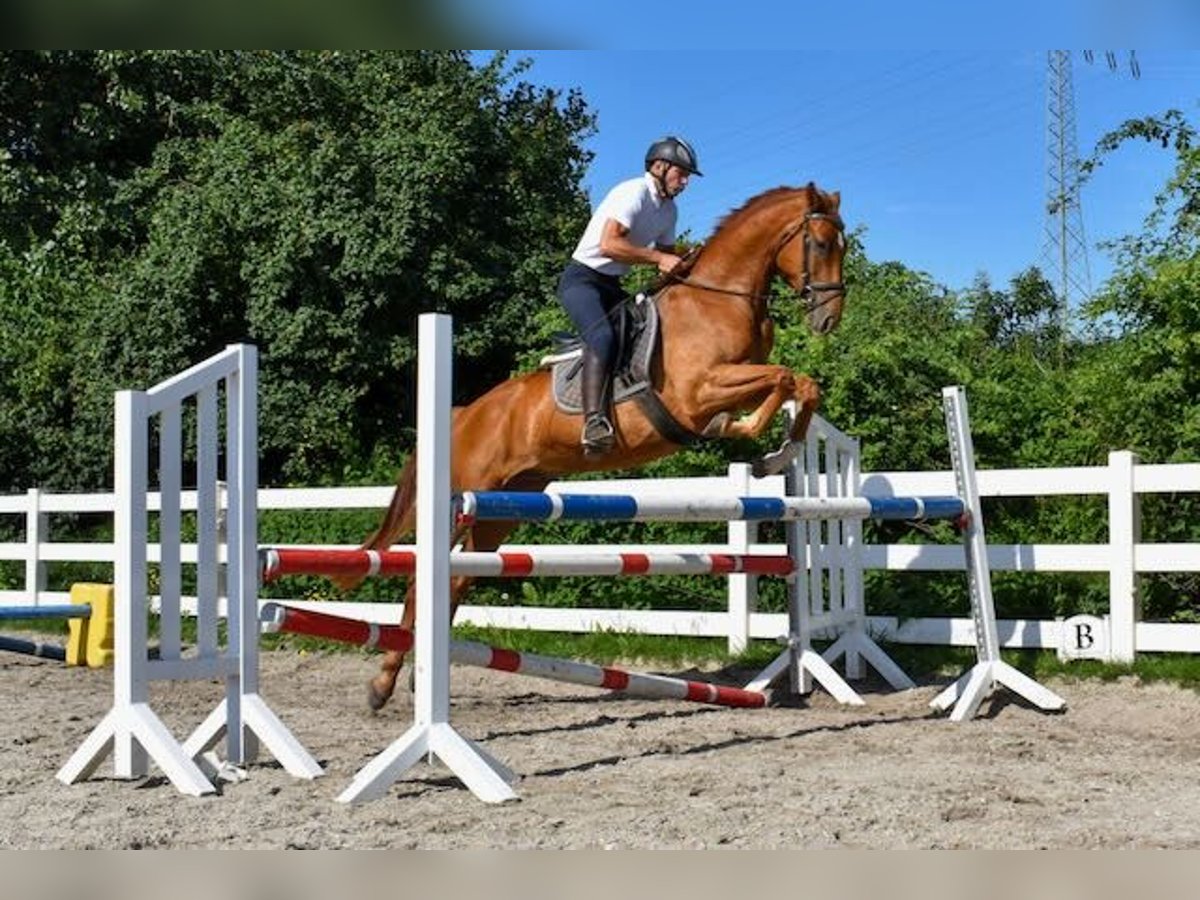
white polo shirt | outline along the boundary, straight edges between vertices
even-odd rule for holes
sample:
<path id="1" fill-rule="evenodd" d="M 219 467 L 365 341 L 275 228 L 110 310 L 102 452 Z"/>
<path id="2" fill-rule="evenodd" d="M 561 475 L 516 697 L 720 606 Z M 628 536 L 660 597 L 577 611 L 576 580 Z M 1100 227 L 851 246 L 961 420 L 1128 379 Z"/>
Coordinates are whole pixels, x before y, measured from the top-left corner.
<path id="1" fill-rule="evenodd" d="M 572 255 L 573 259 L 603 274 L 621 276 L 629 271 L 631 265 L 613 260 L 603 255 L 600 250 L 600 240 L 605 222 L 611 218 L 630 230 L 626 238 L 635 246 L 674 245 L 677 209 L 673 199 L 659 197 L 656 184 L 650 173 L 620 183 L 610 190 L 593 214 L 584 233 Z"/>

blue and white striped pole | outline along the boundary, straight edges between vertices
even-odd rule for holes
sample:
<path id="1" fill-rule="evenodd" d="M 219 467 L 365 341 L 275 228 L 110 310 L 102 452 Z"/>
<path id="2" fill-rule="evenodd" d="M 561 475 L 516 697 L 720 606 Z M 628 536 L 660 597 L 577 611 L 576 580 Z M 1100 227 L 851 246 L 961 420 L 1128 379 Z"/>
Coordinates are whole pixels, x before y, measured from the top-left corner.
<path id="1" fill-rule="evenodd" d="M 464 492 L 459 498 L 459 521 L 465 524 L 493 520 L 516 521 L 668 521 L 691 522 L 742 521 L 781 521 L 847 519 L 919 520 L 959 518 L 965 512 L 962 500 L 955 496 L 869 498 L 861 497 L 839 497 L 641 498 L 628 495 L 603 495 L 489 491 L 485 492 Z"/>

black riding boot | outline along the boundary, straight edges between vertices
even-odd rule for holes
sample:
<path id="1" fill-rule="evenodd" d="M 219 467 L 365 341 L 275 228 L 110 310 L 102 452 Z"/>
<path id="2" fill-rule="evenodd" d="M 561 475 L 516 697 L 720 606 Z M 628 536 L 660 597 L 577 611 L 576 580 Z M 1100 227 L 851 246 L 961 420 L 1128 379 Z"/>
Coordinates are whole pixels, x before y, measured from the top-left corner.
<path id="1" fill-rule="evenodd" d="M 589 347 L 585 347 L 583 352 L 581 377 L 582 399 L 584 418 L 581 441 L 585 456 L 596 456 L 606 454 L 613 448 L 615 441 L 615 432 L 608 413 L 610 380 L 606 362 Z"/>

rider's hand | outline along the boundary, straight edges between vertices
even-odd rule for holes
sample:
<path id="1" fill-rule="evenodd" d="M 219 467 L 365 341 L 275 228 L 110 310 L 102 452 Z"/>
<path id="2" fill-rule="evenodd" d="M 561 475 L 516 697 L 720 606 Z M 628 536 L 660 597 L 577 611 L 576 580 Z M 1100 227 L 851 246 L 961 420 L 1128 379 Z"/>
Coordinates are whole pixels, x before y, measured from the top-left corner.
<path id="1" fill-rule="evenodd" d="M 680 257 L 670 253 L 664 252 L 660 252 L 657 261 L 657 266 L 660 273 L 664 275 L 669 275 L 682 261 Z"/>

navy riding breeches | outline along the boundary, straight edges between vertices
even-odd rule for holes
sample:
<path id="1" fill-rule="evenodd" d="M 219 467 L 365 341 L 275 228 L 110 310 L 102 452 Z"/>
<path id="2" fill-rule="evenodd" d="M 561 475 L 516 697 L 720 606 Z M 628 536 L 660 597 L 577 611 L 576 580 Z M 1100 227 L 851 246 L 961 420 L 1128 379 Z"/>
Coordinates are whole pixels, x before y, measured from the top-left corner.
<path id="1" fill-rule="evenodd" d="M 572 259 L 563 271 L 558 284 L 557 295 L 587 346 L 607 364 L 611 365 L 617 351 L 616 327 L 618 319 L 616 311 L 625 296 L 617 276 L 606 275 Z"/>

